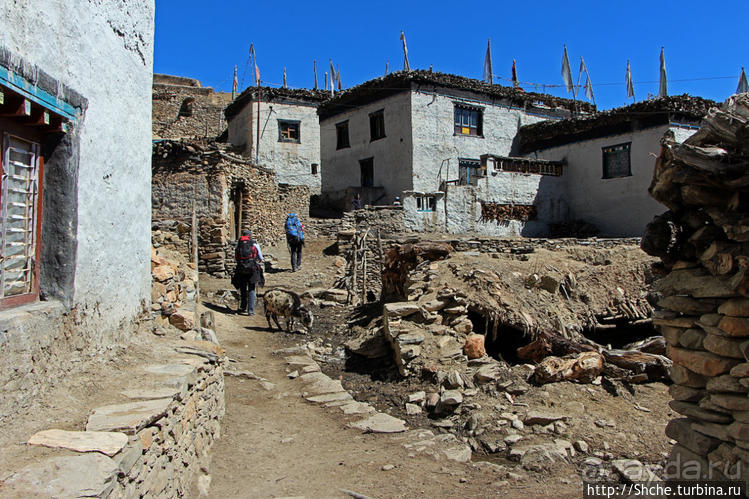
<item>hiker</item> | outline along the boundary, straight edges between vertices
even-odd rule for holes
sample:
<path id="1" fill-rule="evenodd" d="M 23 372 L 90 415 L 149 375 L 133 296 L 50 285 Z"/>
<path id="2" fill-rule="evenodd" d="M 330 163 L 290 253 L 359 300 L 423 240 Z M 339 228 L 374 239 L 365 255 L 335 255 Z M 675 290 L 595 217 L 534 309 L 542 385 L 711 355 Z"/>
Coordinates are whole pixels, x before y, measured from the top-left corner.
<path id="1" fill-rule="evenodd" d="M 352 201 L 352 209 L 354 210 L 358 210 L 362 209 L 362 204 L 361 200 L 360 195 L 359 193 L 356 193 Z"/>
<path id="2" fill-rule="evenodd" d="M 401 198 L 397 196 L 394 198 L 393 205 L 394 206 L 402 206 L 400 199 Z"/>
<path id="3" fill-rule="evenodd" d="M 302 248 L 304 244 L 304 228 L 296 213 L 290 213 L 287 217 L 285 227 L 287 242 L 291 258 L 291 264 L 292 272 L 295 272 L 301 268 L 302 252 Z"/>
<path id="4" fill-rule="evenodd" d="M 251 236 L 251 230 L 244 229 L 236 247 L 235 252 L 236 269 L 232 278 L 232 284 L 240 291 L 240 307 L 237 313 L 243 313 L 245 312 L 249 315 L 254 315 L 254 309 L 256 298 L 256 285 L 264 286 L 264 276 L 262 268 L 260 264 L 263 260 L 262 253 L 259 245 Z"/>

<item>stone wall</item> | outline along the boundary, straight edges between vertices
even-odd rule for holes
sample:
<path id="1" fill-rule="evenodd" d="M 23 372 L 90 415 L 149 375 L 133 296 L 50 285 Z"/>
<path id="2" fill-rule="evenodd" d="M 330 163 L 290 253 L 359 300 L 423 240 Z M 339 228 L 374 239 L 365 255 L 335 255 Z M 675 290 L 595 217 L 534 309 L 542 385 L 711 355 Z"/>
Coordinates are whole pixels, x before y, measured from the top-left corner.
<path id="1" fill-rule="evenodd" d="M 666 435 L 679 443 L 673 447 L 666 470 L 671 478 L 749 479 L 749 397 L 749 253 L 746 223 L 747 209 L 745 199 L 749 183 L 743 166 L 749 158 L 746 148 L 749 116 L 749 94 L 731 97 L 720 109 L 710 109 L 700 130 L 681 145 L 670 132 L 663 138 L 650 193 L 670 210 L 649 224 L 641 245 L 646 252 L 661 258 L 666 276 L 655 283 L 655 288 L 662 296 L 654 320 L 668 343 L 668 354 L 673 361 L 670 407 L 682 416 L 670 421 Z"/>
<path id="2" fill-rule="evenodd" d="M 193 201 L 198 222 L 199 269 L 222 277 L 232 271 L 234 246 L 242 229 L 250 229 L 261 247 L 285 241 L 284 222 L 288 213 L 297 212 L 305 219 L 309 212 L 309 190 L 307 186 L 280 186 L 276 184 L 273 172 L 255 165 L 233 154 L 224 146 L 216 143 L 182 142 L 165 141 L 156 145 L 154 150 L 153 197 L 154 243 L 185 251 L 191 248 Z"/>
<path id="3" fill-rule="evenodd" d="M 198 80 L 156 74 L 154 78 L 152 98 L 153 114 L 152 134 L 154 139 L 205 138 L 216 138 L 227 129 L 222 110 L 231 102 L 231 93 L 216 92 L 211 88 L 203 88 Z"/>

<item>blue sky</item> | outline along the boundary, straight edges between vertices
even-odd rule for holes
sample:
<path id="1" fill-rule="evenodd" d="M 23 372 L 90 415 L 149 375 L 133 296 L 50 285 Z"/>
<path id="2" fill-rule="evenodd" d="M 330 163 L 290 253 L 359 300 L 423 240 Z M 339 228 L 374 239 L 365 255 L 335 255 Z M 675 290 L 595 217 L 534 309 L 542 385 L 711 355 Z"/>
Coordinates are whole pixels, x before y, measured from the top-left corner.
<path id="1" fill-rule="evenodd" d="M 637 101 L 658 90 L 660 47 L 665 46 L 670 95 L 689 93 L 721 101 L 735 91 L 742 65 L 749 69 L 749 31 L 744 24 L 749 15 L 749 1 L 726 0 L 710 4 L 695 1 L 561 2 L 557 1 L 513 2 L 420 2 L 268 1 L 262 2 L 186 0 L 156 0 L 155 72 L 193 77 L 220 91 L 230 91 L 234 65 L 239 67 L 240 90 L 252 83 L 251 69 L 247 66 L 249 43 L 254 43 L 263 84 L 281 85 L 285 66 L 290 87 L 313 87 L 313 59 L 317 60 L 320 86 L 330 58 L 340 69 L 343 87 L 349 87 L 383 74 L 388 59 L 390 70 L 402 69 L 401 29 L 406 33 L 411 67 L 453 73 L 481 80 L 487 39 L 491 38 L 494 75 L 510 78 L 512 60 L 516 59 L 519 81 L 560 86 L 563 45 L 567 45 L 575 82 L 581 55 L 590 71 L 599 110 L 627 104 L 625 81 L 626 60 L 630 58 Z M 568 97 L 564 88 L 546 88 L 547 93 Z M 536 90 L 524 83 L 525 90 Z"/>

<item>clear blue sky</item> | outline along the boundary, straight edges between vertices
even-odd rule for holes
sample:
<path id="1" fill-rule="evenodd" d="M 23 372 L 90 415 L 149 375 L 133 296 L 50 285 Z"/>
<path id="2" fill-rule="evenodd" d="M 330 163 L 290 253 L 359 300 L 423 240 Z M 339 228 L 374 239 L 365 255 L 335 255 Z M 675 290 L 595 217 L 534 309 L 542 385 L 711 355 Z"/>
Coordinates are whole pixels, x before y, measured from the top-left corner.
<path id="1" fill-rule="evenodd" d="M 367 3 L 358 1 L 238 1 L 156 0 L 155 72 L 194 77 L 220 91 L 231 91 L 233 66 L 239 66 L 240 91 L 252 83 L 251 69 L 247 66 L 249 43 L 254 43 L 263 84 L 281 85 L 284 66 L 287 70 L 289 87 L 313 87 L 313 59 L 318 61 L 319 84 L 331 58 L 340 68 L 343 87 L 349 87 L 383 74 L 388 59 L 392 70 L 402 69 L 403 59 L 399 31 L 406 32 L 411 68 L 445 72 L 481 79 L 487 39 L 491 37 L 494 75 L 510 78 L 512 60 L 516 58 L 519 81 L 559 85 L 563 45 L 567 45 L 575 82 L 581 55 L 591 74 L 599 110 L 628 104 L 624 82 L 627 58 L 631 61 L 636 96 L 639 101 L 658 90 L 660 47 L 665 46 L 670 95 L 689 93 L 721 101 L 735 91 L 742 65 L 749 69 L 749 0 L 659 2 L 559 1 L 425 2 L 391 1 Z M 567 97 L 564 88 L 550 88 L 547 93 Z"/>

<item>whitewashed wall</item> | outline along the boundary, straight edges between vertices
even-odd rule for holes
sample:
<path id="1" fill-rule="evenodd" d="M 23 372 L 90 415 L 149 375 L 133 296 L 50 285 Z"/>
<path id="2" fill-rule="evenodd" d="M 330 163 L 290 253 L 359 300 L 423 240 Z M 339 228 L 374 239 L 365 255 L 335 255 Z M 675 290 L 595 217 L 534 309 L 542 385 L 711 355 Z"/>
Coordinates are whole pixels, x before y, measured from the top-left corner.
<path id="1" fill-rule="evenodd" d="M 298 103 L 260 102 L 260 133 L 259 164 L 276 171 L 276 182 L 294 185 L 308 185 L 312 194 L 320 193 L 321 183 L 320 162 L 320 127 L 315 105 Z M 257 139 L 257 123 L 255 119 L 257 112 L 257 102 L 247 104 L 239 113 L 230 120 L 228 126 L 230 143 L 244 148 L 244 153 L 254 158 L 255 152 L 253 146 Z M 300 121 L 300 143 L 279 141 L 279 127 L 278 120 Z M 319 165 L 316 174 L 312 173 L 312 163 Z"/>
<path id="2" fill-rule="evenodd" d="M 520 126 L 534 123 L 550 118 L 528 114 L 522 110 L 506 104 L 488 102 L 483 95 L 449 89 L 450 95 L 446 95 L 415 91 L 411 93 L 411 109 L 413 126 L 413 189 L 423 191 L 438 190 L 441 180 L 458 179 L 458 158 L 474 159 L 478 160 L 481 154 L 491 154 L 509 156 L 514 139 Z M 483 108 L 483 137 L 458 135 L 454 134 L 454 111 L 456 101 Z"/>
<path id="3" fill-rule="evenodd" d="M 154 0 L 132 0 L 128 2 L 93 2 L 85 0 L 38 0 L 31 2 L 4 1 L 0 3 L 0 45 L 79 93 L 88 101 L 88 108 L 73 133 L 78 135 L 77 193 L 76 248 L 73 303 L 78 309 L 78 316 L 91 318 L 104 328 L 114 328 L 123 321 L 132 319 L 150 301 L 151 139 L 151 116 L 154 16 Z"/>
<path id="4" fill-rule="evenodd" d="M 412 137 L 411 122 L 411 99 L 408 90 L 320 121 L 321 151 L 323 172 L 322 177 L 322 192 L 334 193 L 342 191 L 349 187 L 361 186 L 360 160 L 374 157 L 374 186 L 385 186 L 385 195 L 380 204 L 390 203 L 395 196 L 402 196 L 402 192 L 414 188 L 411 173 Z M 384 109 L 385 137 L 371 142 L 369 114 Z M 336 124 L 348 120 L 350 147 L 337 150 Z"/>
<path id="5" fill-rule="evenodd" d="M 537 152 L 538 158 L 552 160 L 567 160 L 564 177 L 564 188 L 569 205 L 569 214 L 572 219 L 581 219 L 593 224 L 601 231 L 601 235 L 617 237 L 642 235 L 645 227 L 655 215 L 665 211 L 662 206 L 649 196 L 648 189 L 651 182 L 656 158 L 660 152 L 660 141 L 669 126 L 665 125 L 628 133 L 576 142 Z M 606 179 L 602 178 L 603 172 L 602 148 L 631 141 L 631 176 Z M 677 138 L 682 141 L 694 133 L 692 129 L 672 127 Z"/>

